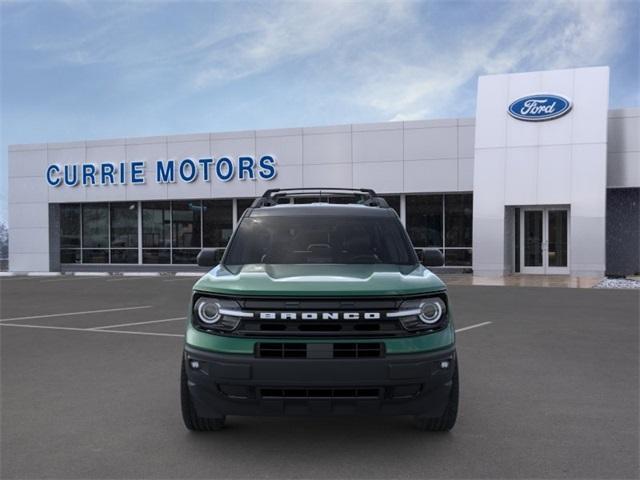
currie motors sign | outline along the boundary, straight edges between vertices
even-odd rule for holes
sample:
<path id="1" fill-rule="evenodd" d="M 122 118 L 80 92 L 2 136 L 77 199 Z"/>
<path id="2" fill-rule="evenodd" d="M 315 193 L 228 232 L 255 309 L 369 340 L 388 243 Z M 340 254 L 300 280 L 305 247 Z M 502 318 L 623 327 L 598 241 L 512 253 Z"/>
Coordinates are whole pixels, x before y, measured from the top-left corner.
<path id="1" fill-rule="evenodd" d="M 52 187 L 66 186 L 71 187 L 79 185 L 85 186 L 134 185 L 145 184 L 149 176 L 157 183 L 192 183 L 196 181 L 211 182 L 213 178 L 221 182 L 228 182 L 235 178 L 241 180 L 254 180 L 259 179 L 269 181 L 277 176 L 276 161 L 274 155 L 264 155 L 257 159 L 251 156 L 241 156 L 236 159 L 229 157 L 195 159 L 191 158 L 185 158 L 179 161 L 172 159 L 165 160 L 161 159 L 153 163 L 149 167 L 145 161 L 87 163 L 61 165 L 56 163 L 48 165 L 45 174 L 47 183 Z"/>
<path id="2" fill-rule="evenodd" d="M 511 116 L 519 120 L 528 121 L 542 121 L 554 119 L 563 116 L 571 110 L 572 104 L 570 100 L 560 95 L 548 94 L 536 94 L 526 96 L 518 99 L 509 105 L 508 111 Z"/>

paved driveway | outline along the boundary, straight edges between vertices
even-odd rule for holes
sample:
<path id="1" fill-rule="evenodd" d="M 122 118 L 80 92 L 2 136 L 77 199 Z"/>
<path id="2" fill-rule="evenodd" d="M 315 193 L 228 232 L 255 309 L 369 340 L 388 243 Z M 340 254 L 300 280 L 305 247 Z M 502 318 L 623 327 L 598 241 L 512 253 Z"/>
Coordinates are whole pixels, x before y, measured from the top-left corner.
<path id="1" fill-rule="evenodd" d="M 520 478 L 638 478 L 638 326 L 640 295 L 638 291 L 464 286 L 452 286 L 461 369 L 461 407 L 458 425 L 450 434 L 431 434 L 414 430 L 408 418 L 351 418 L 327 419 L 230 417 L 225 431 L 198 435 L 184 430 L 179 413 L 178 379 L 186 303 L 193 278 L 75 277 L 33 278 L 14 277 L 0 280 L 1 386 L 1 478 Z"/>

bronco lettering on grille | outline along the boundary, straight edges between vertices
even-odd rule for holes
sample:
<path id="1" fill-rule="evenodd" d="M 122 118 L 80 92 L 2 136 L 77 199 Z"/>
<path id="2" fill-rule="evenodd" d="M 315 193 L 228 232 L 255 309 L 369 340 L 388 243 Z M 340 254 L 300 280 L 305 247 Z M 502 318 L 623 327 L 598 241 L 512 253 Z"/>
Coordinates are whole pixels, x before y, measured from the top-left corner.
<path id="1" fill-rule="evenodd" d="M 258 317 L 262 320 L 362 320 L 377 320 L 381 319 L 381 314 L 378 312 L 260 312 Z"/>

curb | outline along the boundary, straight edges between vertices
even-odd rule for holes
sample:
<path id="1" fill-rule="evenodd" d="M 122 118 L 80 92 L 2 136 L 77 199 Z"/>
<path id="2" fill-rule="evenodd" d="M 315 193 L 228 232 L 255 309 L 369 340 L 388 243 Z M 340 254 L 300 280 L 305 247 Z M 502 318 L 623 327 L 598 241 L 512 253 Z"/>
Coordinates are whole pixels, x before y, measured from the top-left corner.
<path id="1" fill-rule="evenodd" d="M 95 272 L 92 271 L 88 272 L 0 272 L 0 277 L 199 277 L 205 274 L 207 272 L 119 272 Z"/>

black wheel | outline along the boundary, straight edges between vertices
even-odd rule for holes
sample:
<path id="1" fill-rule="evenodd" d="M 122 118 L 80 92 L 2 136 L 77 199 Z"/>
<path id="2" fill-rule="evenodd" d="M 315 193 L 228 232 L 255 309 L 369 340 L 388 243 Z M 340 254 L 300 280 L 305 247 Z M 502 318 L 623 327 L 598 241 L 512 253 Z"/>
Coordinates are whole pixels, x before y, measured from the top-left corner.
<path id="1" fill-rule="evenodd" d="M 459 397 L 459 387 L 458 368 L 456 364 L 452 380 L 452 386 L 447 405 L 441 417 L 431 418 L 420 416 L 416 416 L 416 427 L 421 430 L 439 432 L 450 431 L 455 425 L 457 417 Z"/>
<path id="2" fill-rule="evenodd" d="M 216 431 L 222 429 L 225 423 L 225 417 L 215 418 L 205 418 L 198 416 L 198 415 L 193 405 L 187 383 L 187 377 L 185 369 L 184 357 L 182 361 L 180 386 L 181 390 L 181 406 L 183 421 L 186 428 L 192 431 Z"/>

